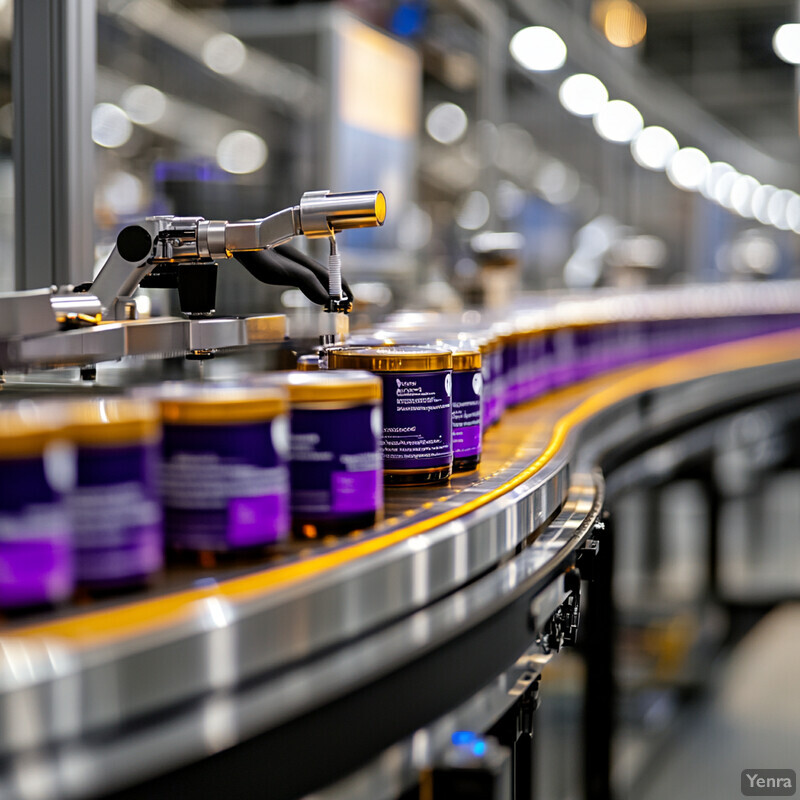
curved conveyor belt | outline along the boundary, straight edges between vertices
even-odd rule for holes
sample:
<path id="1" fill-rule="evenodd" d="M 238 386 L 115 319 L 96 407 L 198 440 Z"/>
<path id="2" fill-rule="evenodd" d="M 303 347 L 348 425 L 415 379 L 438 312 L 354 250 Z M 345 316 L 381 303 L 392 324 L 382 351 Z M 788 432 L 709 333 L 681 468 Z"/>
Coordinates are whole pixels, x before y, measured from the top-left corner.
<path id="1" fill-rule="evenodd" d="M 215 571 L 161 587 L 150 594 L 6 626 L 0 638 L 3 656 L 0 678 L 0 791 L 8 797 L 147 796 L 293 797 L 320 788 L 362 766 L 386 748 L 473 698 L 528 653 L 554 610 L 565 597 L 564 576 L 595 529 L 603 502 L 603 477 L 598 467 L 614 452 L 642 446 L 746 405 L 800 388 L 800 333 L 788 332 L 712 347 L 657 363 L 623 369 L 556 392 L 507 413 L 499 427 L 488 432 L 481 470 L 453 480 L 449 487 L 391 491 L 387 499 L 387 520 L 375 529 L 303 546 L 270 564 Z"/>

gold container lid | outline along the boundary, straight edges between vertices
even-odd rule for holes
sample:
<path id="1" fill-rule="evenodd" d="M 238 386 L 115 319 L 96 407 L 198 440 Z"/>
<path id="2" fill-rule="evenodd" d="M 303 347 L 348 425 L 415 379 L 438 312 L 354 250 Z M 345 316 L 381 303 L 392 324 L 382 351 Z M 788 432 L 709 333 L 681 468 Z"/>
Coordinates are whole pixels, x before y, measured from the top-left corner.
<path id="1" fill-rule="evenodd" d="M 165 424 L 184 425 L 219 425 L 266 421 L 286 412 L 288 406 L 286 393 L 278 388 L 216 388 L 210 387 L 199 389 L 191 394 L 179 395 L 162 399 L 160 403 L 162 420 Z"/>
<path id="2" fill-rule="evenodd" d="M 378 372 L 424 372 L 451 369 L 453 364 L 452 351 L 443 348 L 403 345 L 396 346 L 384 346 L 332 349 L 328 354 L 328 369 L 332 370 L 348 368 Z"/>
<path id="3" fill-rule="evenodd" d="M 321 370 L 317 372 L 307 372 L 297 371 L 276 373 L 263 380 L 273 385 L 278 385 L 287 391 L 291 405 L 306 404 L 319 404 L 343 402 L 376 402 L 382 400 L 382 379 L 367 371 L 355 370 Z"/>
<path id="4" fill-rule="evenodd" d="M 457 371 L 480 370 L 482 363 L 482 357 L 479 349 L 471 350 L 463 349 L 463 350 L 453 350 L 453 370 Z"/>
<path id="5" fill-rule="evenodd" d="M 66 413 L 68 422 L 67 437 L 79 446 L 131 444 L 139 442 L 156 440 L 160 434 L 160 419 L 157 407 L 152 402 L 123 398 L 100 398 L 96 400 L 85 400 L 67 404 Z"/>
<path id="6" fill-rule="evenodd" d="M 62 407 L 51 401 L 39 402 L 27 400 L 0 407 L 0 458 L 29 458 L 40 457 L 49 443 L 55 439 L 64 437 L 65 420 Z"/>
<path id="7" fill-rule="evenodd" d="M 319 356 L 316 354 L 306 354 L 297 358 L 297 370 L 306 372 L 313 371 L 317 371 L 320 369 L 319 360 Z"/>

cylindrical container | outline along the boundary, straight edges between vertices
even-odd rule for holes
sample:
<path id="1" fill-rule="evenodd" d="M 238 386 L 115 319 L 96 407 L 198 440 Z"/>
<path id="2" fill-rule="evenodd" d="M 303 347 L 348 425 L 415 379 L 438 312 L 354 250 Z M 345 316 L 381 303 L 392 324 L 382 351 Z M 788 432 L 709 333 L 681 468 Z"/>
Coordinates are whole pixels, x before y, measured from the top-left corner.
<path id="1" fill-rule="evenodd" d="M 449 349 L 412 346 L 388 346 L 384 347 L 333 349 L 328 354 L 328 369 L 364 369 L 379 375 L 383 382 L 383 463 L 385 483 L 391 485 L 423 485 L 446 481 L 451 476 L 453 463 L 452 428 L 452 353 Z"/>
<path id="2" fill-rule="evenodd" d="M 259 547 L 286 539 L 289 532 L 289 501 L 287 400 L 285 393 L 277 389 L 201 388 L 187 390 L 161 400 L 163 427 L 162 463 L 162 495 L 165 513 L 165 530 L 168 547 L 178 550 L 220 552 Z"/>
<path id="3" fill-rule="evenodd" d="M 320 370 L 320 360 L 318 354 L 306 354 L 298 357 L 297 362 L 297 370 L 305 372 Z"/>
<path id="4" fill-rule="evenodd" d="M 319 535 L 348 533 L 353 530 L 372 526 L 381 515 L 383 504 L 383 486 L 381 444 L 383 428 L 381 404 L 383 385 L 379 377 L 363 371 L 338 370 L 333 371 L 277 373 L 272 379 L 287 390 L 290 403 L 290 474 L 292 527 L 296 534 L 308 538 L 315 538 Z"/>
<path id="5" fill-rule="evenodd" d="M 26 403 L 0 410 L 0 609 L 14 609 L 57 604 L 70 598 L 74 584 L 71 525 L 63 494 L 74 480 L 74 450 L 63 442 L 63 427 L 53 421 L 56 415 L 52 406 L 45 410 Z"/>
<path id="6" fill-rule="evenodd" d="M 77 447 L 77 482 L 68 499 L 74 534 L 76 577 L 79 584 L 98 589 L 143 584 L 163 566 L 163 528 L 157 478 L 161 430 L 157 407 L 151 403 L 117 398 L 77 402 L 68 407 L 69 437 Z"/>
<path id="7" fill-rule="evenodd" d="M 453 353 L 452 410 L 453 445 L 453 472 L 469 471 L 476 468 L 481 461 L 482 441 L 482 400 L 483 382 L 481 370 L 482 360 L 480 350 L 458 350 Z"/>

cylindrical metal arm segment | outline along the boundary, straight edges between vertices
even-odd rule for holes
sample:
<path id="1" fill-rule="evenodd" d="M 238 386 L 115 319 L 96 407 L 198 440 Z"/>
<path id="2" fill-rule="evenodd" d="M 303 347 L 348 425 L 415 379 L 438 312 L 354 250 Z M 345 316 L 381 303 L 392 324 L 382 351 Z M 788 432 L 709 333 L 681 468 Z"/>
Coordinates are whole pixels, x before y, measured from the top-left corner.
<path id="1" fill-rule="evenodd" d="M 347 229 L 382 226 L 386 215 L 386 202 L 384 194 L 379 190 L 362 192 L 331 193 L 327 191 L 309 192 L 303 195 L 300 204 L 300 218 L 302 233 L 309 238 L 329 237 L 336 232 Z"/>

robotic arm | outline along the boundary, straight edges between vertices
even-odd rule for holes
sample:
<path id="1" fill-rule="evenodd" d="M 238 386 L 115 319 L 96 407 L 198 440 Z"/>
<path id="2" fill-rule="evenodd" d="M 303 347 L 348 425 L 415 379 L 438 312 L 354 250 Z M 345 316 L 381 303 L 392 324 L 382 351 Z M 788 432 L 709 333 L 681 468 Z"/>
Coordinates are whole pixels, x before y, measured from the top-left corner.
<path id="1" fill-rule="evenodd" d="M 384 222 L 386 210 L 385 197 L 381 191 L 335 193 L 325 190 L 304 193 L 299 204 L 262 219 L 232 222 L 206 220 L 200 217 L 155 217 L 125 228 L 118 234 L 116 246 L 93 282 L 75 293 L 54 295 L 61 313 L 96 314 L 99 308 L 104 319 L 128 319 L 134 315 L 133 295 L 139 286 L 173 286 L 179 289 L 182 310 L 189 316 L 205 316 L 213 311 L 217 259 L 235 257 L 257 278 L 266 283 L 297 286 L 312 300 L 326 306 L 326 310 L 346 312 L 351 304 L 348 287 L 342 283 L 340 262 L 335 242 L 336 233 L 352 228 L 381 226 Z M 328 269 L 286 243 L 299 234 L 311 238 L 327 238 L 332 245 Z"/>

